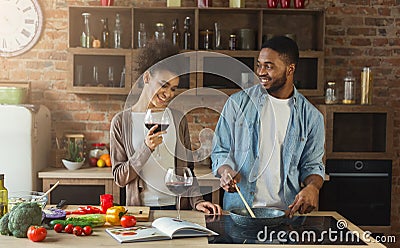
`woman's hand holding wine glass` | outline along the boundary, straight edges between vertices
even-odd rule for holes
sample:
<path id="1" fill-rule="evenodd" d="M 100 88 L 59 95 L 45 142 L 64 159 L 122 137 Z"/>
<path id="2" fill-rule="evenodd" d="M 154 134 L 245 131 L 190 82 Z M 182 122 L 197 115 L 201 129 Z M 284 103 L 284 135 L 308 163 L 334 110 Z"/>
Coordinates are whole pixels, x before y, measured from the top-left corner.
<path id="1" fill-rule="evenodd" d="M 167 112 L 166 109 L 148 109 L 145 114 L 144 123 L 146 127 L 149 131 L 146 137 L 145 138 L 145 142 L 148 147 L 153 151 L 163 142 L 163 137 L 161 136 L 167 132 L 165 131 L 168 127 L 170 123 L 169 117 Z M 157 155 L 159 156 L 159 152 Z"/>
<path id="2" fill-rule="evenodd" d="M 189 167 L 185 167 L 183 168 L 168 168 L 168 169 L 165 176 L 165 184 L 168 189 L 177 196 L 177 205 L 178 215 L 177 219 L 181 220 L 180 219 L 180 202 L 182 194 L 184 193 L 192 186 L 193 182 L 193 175 Z"/>
<path id="3" fill-rule="evenodd" d="M 161 144 L 163 141 L 162 134 L 165 134 L 166 132 L 167 131 L 156 132 L 155 134 L 155 130 L 158 129 L 158 125 L 154 125 L 149 131 L 146 137 L 145 138 L 145 144 L 153 151 L 155 150 L 157 146 Z"/>

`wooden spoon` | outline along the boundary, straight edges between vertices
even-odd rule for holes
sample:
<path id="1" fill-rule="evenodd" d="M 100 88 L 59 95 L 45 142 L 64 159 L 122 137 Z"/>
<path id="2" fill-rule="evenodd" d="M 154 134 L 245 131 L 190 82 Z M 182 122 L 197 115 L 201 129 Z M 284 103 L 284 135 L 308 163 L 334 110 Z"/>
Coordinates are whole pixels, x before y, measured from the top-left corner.
<path id="1" fill-rule="evenodd" d="M 39 201 L 40 200 L 46 196 L 53 190 L 58 186 L 59 182 L 58 180 L 52 187 L 41 196 L 37 198 L 35 198 L 35 201 Z"/>
<path id="2" fill-rule="evenodd" d="M 236 184 L 236 183 L 234 184 L 235 188 L 244 204 L 245 204 L 246 208 L 250 214 L 250 215 L 252 218 L 256 218 L 255 214 L 254 213 L 243 196 L 240 190 Z M 233 179 L 229 173 L 228 174 L 229 178 L 233 181 Z"/>

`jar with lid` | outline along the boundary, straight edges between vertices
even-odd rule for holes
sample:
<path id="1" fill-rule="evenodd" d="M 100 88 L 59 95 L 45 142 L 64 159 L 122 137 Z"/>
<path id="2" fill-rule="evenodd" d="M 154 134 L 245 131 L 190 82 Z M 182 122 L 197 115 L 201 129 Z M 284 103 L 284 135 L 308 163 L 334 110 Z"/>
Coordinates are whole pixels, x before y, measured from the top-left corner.
<path id="1" fill-rule="evenodd" d="M 4 174 L 0 174 L 0 218 L 8 212 L 8 191 L 4 186 Z"/>
<path id="2" fill-rule="evenodd" d="M 166 36 L 165 32 L 165 28 L 164 23 L 156 23 L 156 29 L 154 35 L 156 41 L 165 41 Z"/>
<path id="3" fill-rule="evenodd" d="M 336 104 L 338 101 L 338 94 L 336 87 L 336 83 L 333 81 L 329 81 L 327 84 L 327 86 L 325 94 L 325 104 Z"/>
<path id="4" fill-rule="evenodd" d="M 354 78 L 351 71 L 348 71 L 346 76 L 344 79 L 344 91 L 343 104 L 354 104 L 356 103 L 355 94 L 355 76 Z"/>
<path id="5" fill-rule="evenodd" d="M 107 148 L 105 143 L 96 143 L 92 144 L 92 147 L 89 153 L 89 164 L 92 166 L 97 166 L 97 161 L 100 157 L 101 155 L 105 154 L 109 154 L 109 152 Z"/>

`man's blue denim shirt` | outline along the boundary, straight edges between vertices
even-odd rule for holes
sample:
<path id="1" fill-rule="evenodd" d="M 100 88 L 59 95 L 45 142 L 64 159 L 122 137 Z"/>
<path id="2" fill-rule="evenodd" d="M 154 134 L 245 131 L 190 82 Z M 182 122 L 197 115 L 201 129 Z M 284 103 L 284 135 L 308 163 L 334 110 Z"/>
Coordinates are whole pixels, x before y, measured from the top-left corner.
<path id="1" fill-rule="evenodd" d="M 213 148 L 211 156 L 213 173 L 217 176 L 217 169 L 224 164 L 241 173 L 241 180 L 238 184 L 247 202 L 252 206 L 256 184 L 257 177 L 259 173 L 259 140 L 260 124 L 259 113 L 266 101 L 268 96 L 262 85 L 258 84 L 233 95 L 227 100 L 216 127 L 213 142 Z M 294 88 L 294 101 L 282 149 L 283 176 L 282 180 L 285 205 L 289 205 L 294 201 L 296 194 L 300 191 L 305 178 L 312 174 L 320 175 L 324 179 L 325 169 L 323 162 L 325 135 L 323 116 L 309 101 Z M 227 210 L 245 207 L 237 193 L 229 193 L 225 192 L 223 200 L 223 208 Z"/>

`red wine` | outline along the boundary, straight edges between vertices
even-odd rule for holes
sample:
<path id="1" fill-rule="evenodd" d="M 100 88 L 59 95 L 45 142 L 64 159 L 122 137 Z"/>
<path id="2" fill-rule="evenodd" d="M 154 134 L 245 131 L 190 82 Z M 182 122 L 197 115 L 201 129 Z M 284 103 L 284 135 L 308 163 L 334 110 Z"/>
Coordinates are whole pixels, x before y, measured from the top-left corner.
<path id="1" fill-rule="evenodd" d="M 157 132 L 168 130 L 167 129 L 169 126 L 169 124 L 163 124 L 151 123 L 147 123 L 145 124 L 146 128 L 150 130 L 154 125 L 158 125 L 159 126 L 155 129 L 154 133 L 158 133 Z"/>
<path id="2" fill-rule="evenodd" d="M 183 182 L 167 182 L 166 185 L 167 188 L 173 193 L 177 195 L 183 194 L 185 192 L 189 189 L 191 185 L 186 184 Z"/>

